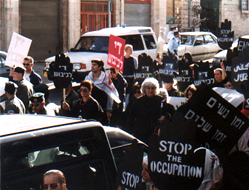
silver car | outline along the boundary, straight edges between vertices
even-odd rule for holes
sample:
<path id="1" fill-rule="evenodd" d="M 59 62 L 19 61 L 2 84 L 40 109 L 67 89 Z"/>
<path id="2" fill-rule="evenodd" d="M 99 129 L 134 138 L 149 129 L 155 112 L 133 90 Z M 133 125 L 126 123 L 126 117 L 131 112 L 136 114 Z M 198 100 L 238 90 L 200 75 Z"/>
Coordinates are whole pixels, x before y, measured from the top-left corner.
<path id="1" fill-rule="evenodd" d="M 190 65 L 192 62 L 196 62 L 207 59 L 213 58 L 216 54 L 218 52 L 222 50 L 218 45 L 218 41 L 216 36 L 210 32 L 182 32 L 180 33 L 181 39 L 181 44 L 179 48 L 178 49 L 178 54 L 180 59 L 184 60 L 185 63 Z M 165 45 L 164 49 L 164 53 L 165 52 L 169 45 Z"/>

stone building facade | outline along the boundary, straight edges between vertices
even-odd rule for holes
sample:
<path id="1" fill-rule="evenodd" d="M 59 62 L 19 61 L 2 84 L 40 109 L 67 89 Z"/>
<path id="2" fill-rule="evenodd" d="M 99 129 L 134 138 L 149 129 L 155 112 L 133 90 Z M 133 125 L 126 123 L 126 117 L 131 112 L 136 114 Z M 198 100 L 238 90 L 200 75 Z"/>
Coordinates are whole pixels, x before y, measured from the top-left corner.
<path id="1" fill-rule="evenodd" d="M 81 6 L 82 2 L 107 3 L 109 0 L 18 0 L 0 0 L 0 50 L 7 51 L 13 31 L 32 39 L 30 54 L 37 60 L 42 60 L 59 52 L 65 52 L 74 46 L 82 33 L 82 18 L 81 16 L 84 11 Z M 173 19 L 169 24 L 174 24 L 178 26 L 181 31 L 194 30 L 196 31 L 205 29 L 205 27 L 201 27 L 195 24 L 200 20 L 208 17 L 209 27 L 211 32 L 215 33 L 222 22 L 226 19 L 232 21 L 232 29 L 236 37 L 249 33 L 249 17 L 248 4 L 246 9 L 241 9 L 241 3 L 248 0 L 159 0 L 111 0 L 113 6 L 112 15 L 112 26 L 121 26 L 126 24 L 126 26 L 135 25 L 139 26 L 143 25 L 152 26 L 157 36 L 161 27 L 167 27 L 166 23 L 169 17 Z M 198 12 L 201 5 L 202 13 Z"/>

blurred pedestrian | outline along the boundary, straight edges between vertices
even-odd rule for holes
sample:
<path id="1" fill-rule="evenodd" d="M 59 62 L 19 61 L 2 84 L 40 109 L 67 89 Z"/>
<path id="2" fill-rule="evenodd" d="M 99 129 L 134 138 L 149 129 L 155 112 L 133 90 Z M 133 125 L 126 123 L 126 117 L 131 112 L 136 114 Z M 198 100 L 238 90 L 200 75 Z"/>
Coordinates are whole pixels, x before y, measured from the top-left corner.
<path id="1" fill-rule="evenodd" d="M 4 113 L 13 114 L 11 113 L 25 114 L 25 107 L 23 103 L 16 95 L 17 90 L 18 86 L 13 82 L 6 82 L 5 85 L 5 94 L 7 98 L 7 100 L 5 102 Z"/>
<path id="2" fill-rule="evenodd" d="M 92 65 L 91 71 L 85 78 L 85 80 L 91 81 L 93 85 L 92 93 L 91 94 L 94 99 L 98 101 L 106 115 L 106 121 L 102 120 L 102 123 L 108 125 L 108 123 L 112 116 L 113 101 L 117 102 L 118 104 L 121 103 L 118 92 L 111 80 L 109 76 L 105 71 L 104 73 L 104 62 L 100 59 L 93 59 L 92 61 L 91 59 Z"/>
<path id="3" fill-rule="evenodd" d="M 33 85 L 28 81 L 25 79 L 24 78 L 25 71 L 26 69 L 22 67 L 18 66 L 14 68 L 13 73 L 13 78 L 14 82 L 18 85 L 18 87 L 16 95 L 23 103 L 25 107 L 26 111 L 27 113 L 29 109 L 29 100 L 31 97 L 34 91 L 33 89 Z"/>
<path id="4" fill-rule="evenodd" d="M 175 112 L 174 107 L 166 102 L 162 97 L 158 95 L 159 89 L 159 85 L 158 81 L 154 78 L 146 78 L 142 84 L 141 90 L 143 94 L 142 96 L 135 100 L 128 115 L 126 128 L 139 139 L 148 144 L 149 139 L 152 134 L 157 132 L 159 125 L 162 121 L 166 119 L 170 119 L 171 115 Z"/>
<path id="5" fill-rule="evenodd" d="M 73 103 L 72 110 L 72 116 L 75 117 L 79 117 L 79 116 L 84 119 L 94 119 L 101 122 L 103 114 L 103 113 L 102 109 L 100 105 L 91 95 L 92 90 L 93 86 L 92 87 L 92 82 L 84 80 L 84 81 L 81 82 L 79 91 L 81 96 L 77 101 L 76 99 Z"/>
<path id="6" fill-rule="evenodd" d="M 123 115 L 124 105 L 125 95 L 127 84 L 126 80 L 124 78 L 120 72 L 114 68 L 110 68 L 110 76 L 113 83 L 118 92 L 119 96 L 119 98 L 121 101 L 121 103 L 117 104 L 115 101 L 113 104 L 112 116 L 110 121 L 110 125 L 112 126 L 116 126 L 116 127 L 121 125 L 123 119 Z"/>
<path id="7" fill-rule="evenodd" d="M 40 75 L 34 71 L 33 67 L 34 65 L 34 59 L 30 56 L 28 56 L 24 58 L 23 65 L 26 70 L 25 75 L 24 73 L 24 78 L 28 81 L 30 82 L 35 86 L 41 83 L 42 83 L 42 79 Z"/>
<path id="8" fill-rule="evenodd" d="M 129 44 L 126 44 L 125 47 L 124 65 L 123 66 L 123 76 L 126 80 L 128 84 L 126 95 L 126 105 L 128 104 L 129 96 L 131 93 L 134 80 L 134 78 L 135 70 L 138 69 L 138 62 L 136 57 L 132 56 L 133 50 L 133 46 Z"/>
<path id="9" fill-rule="evenodd" d="M 66 190 L 66 179 L 64 173 L 59 170 L 54 169 L 46 172 L 43 176 L 43 184 L 39 187 L 43 190 Z"/>
<path id="10" fill-rule="evenodd" d="M 143 157 L 142 170 L 142 183 L 146 184 L 145 185 L 145 189 L 148 190 L 152 187 L 153 183 L 153 182 L 151 178 L 149 173 L 148 162 L 148 157 L 147 155 Z"/>

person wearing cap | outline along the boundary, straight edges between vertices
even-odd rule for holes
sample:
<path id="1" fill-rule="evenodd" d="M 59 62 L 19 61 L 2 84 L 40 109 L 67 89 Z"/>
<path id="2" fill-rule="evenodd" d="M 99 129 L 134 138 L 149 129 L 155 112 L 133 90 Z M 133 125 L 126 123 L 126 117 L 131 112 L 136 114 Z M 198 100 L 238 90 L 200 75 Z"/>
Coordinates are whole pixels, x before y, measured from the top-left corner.
<path id="1" fill-rule="evenodd" d="M 5 85 L 5 94 L 7 98 L 7 101 L 6 99 L 5 104 L 4 113 L 11 114 L 15 113 L 20 114 L 25 114 L 25 107 L 23 103 L 16 95 L 17 90 L 18 86 L 15 83 L 11 82 L 6 82 Z"/>
<path id="2" fill-rule="evenodd" d="M 171 29 L 170 30 L 167 35 L 167 41 L 169 44 L 170 39 L 174 37 L 174 32 L 179 30 L 175 27 L 177 26 L 173 26 L 169 28 Z"/>
<path id="3" fill-rule="evenodd" d="M 84 119 L 94 119 L 101 122 L 103 114 L 102 108 L 101 107 L 99 103 L 91 96 L 92 88 L 92 82 L 84 80 L 84 81 L 81 82 L 79 91 L 81 96 L 82 97 L 73 102 L 72 113 L 73 111 L 73 117 L 80 117 Z"/>
<path id="4" fill-rule="evenodd" d="M 35 86 L 41 83 L 42 81 L 42 79 L 40 75 L 33 70 L 34 63 L 34 59 L 30 56 L 28 56 L 24 58 L 23 65 L 26 70 L 25 75 L 24 73 L 24 78 L 28 81 L 30 82 Z"/>
<path id="5" fill-rule="evenodd" d="M 30 100 L 31 102 L 32 112 L 36 114 L 45 114 L 46 116 L 47 112 L 47 111 L 45 107 L 45 102 L 44 93 L 37 92 L 39 93 L 35 93 L 31 96 Z"/>
<path id="6" fill-rule="evenodd" d="M 170 55 L 171 53 L 173 57 L 178 57 L 178 47 L 179 47 L 181 43 L 180 36 L 178 31 L 175 31 L 174 33 L 174 37 L 171 38 L 168 44 L 169 52 Z"/>
<path id="7" fill-rule="evenodd" d="M 33 89 L 33 85 L 30 82 L 25 79 L 24 78 L 25 71 L 26 69 L 22 67 L 18 66 L 14 68 L 13 73 L 13 79 L 14 81 L 17 85 L 18 86 L 16 95 L 23 103 L 25 107 L 27 113 L 29 109 L 29 100 L 31 97 L 34 91 Z"/>
<path id="8" fill-rule="evenodd" d="M 174 83 L 174 80 L 173 79 L 171 80 L 166 83 L 164 83 L 164 87 L 167 91 L 169 96 L 179 96 L 178 90 L 173 87 Z"/>

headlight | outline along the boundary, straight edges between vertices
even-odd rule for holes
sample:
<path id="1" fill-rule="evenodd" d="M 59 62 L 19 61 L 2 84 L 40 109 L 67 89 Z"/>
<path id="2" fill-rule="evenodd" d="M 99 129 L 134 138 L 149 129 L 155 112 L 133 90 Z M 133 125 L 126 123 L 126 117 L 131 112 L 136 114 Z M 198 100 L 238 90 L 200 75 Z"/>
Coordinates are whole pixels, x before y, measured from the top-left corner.
<path id="1" fill-rule="evenodd" d="M 82 63 L 73 63 L 73 69 L 75 70 L 86 69 L 86 64 Z"/>
<path id="2" fill-rule="evenodd" d="M 73 65 L 73 69 L 76 70 L 80 70 L 81 68 L 81 64 L 79 63 L 74 63 Z"/>

